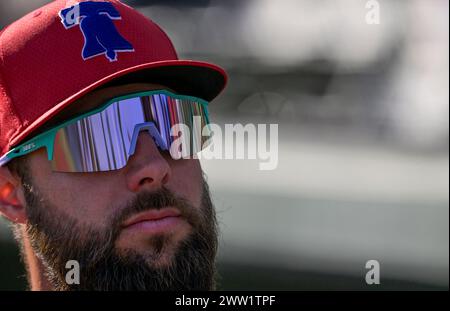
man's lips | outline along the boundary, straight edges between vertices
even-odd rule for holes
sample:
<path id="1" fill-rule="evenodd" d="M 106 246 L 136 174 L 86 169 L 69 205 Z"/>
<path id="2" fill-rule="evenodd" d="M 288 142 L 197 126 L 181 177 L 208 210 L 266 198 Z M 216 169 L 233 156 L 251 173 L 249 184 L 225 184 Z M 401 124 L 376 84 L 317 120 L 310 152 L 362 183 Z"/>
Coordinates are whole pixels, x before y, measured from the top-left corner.
<path id="1" fill-rule="evenodd" d="M 127 227 L 143 221 L 156 221 L 169 217 L 179 217 L 181 214 L 179 210 L 175 208 L 163 208 L 165 209 L 155 210 L 151 210 L 137 214 L 137 215 L 131 217 L 123 223 L 123 227 Z"/>
<path id="2" fill-rule="evenodd" d="M 122 225 L 122 229 L 129 229 L 141 231 L 145 231 L 146 233 L 153 234 L 164 231 L 166 231 L 178 225 L 183 221 L 179 210 L 175 208 L 165 208 L 158 210 L 151 210 L 144 212 L 138 214 L 127 219 Z"/>

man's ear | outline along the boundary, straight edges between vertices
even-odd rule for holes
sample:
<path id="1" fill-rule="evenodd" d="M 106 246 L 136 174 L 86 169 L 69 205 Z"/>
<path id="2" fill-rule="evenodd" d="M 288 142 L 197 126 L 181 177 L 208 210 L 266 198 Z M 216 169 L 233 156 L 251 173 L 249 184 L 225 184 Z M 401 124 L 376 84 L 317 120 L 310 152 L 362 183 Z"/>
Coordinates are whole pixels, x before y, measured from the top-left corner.
<path id="1" fill-rule="evenodd" d="M 6 165 L 5 166 L 0 167 L 0 214 L 7 218 L 12 222 L 18 224 L 22 224 L 26 223 L 27 219 L 25 207 L 25 199 L 23 193 L 23 189 L 20 180 L 18 176 L 12 174 Z"/>

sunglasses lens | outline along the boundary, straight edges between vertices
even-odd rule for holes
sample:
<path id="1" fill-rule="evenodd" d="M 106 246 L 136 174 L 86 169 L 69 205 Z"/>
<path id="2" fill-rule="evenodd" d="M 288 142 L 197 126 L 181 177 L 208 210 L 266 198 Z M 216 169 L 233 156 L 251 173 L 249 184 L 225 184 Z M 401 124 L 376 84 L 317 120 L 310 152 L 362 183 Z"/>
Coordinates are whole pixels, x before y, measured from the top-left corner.
<path id="1" fill-rule="evenodd" d="M 92 172 L 116 170 L 124 167 L 133 151 L 133 136 L 135 129 L 144 123 L 152 123 L 159 134 L 157 146 L 163 145 L 170 147 L 175 140 L 183 140 L 183 146 L 188 146 L 189 155 L 195 154 L 201 150 L 208 137 L 201 136 L 203 127 L 208 129 L 207 105 L 203 102 L 197 101 L 193 98 L 182 97 L 173 97 L 162 93 L 130 98 L 114 102 L 102 111 L 84 118 L 59 129 L 55 136 L 52 165 L 53 171 L 68 172 Z M 189 135 L 182 131 L 181 135 L 177 128 L 189 129 Z"/>

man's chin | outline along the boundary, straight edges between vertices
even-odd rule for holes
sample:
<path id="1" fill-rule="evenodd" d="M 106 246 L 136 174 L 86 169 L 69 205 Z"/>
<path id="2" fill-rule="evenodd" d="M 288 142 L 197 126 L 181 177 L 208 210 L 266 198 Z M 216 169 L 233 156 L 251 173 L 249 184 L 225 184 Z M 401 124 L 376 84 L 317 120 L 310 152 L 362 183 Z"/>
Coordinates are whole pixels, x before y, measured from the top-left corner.
<path id="1" fill-rule="evenodd" d="M 168 268 L 174 264 L 175 257 L 181 243 L 180 239 L 172 234 L 158 234 L 160 235 L 155 235 L 138 242 L 122 244 L 120 240 L 116 243 L 116 251 L 118 255 L 125 258 L 130 257 L 135 257 L 142 258 L 149 267 L 155 269 L 164 268 Z M 187 240 L 186 236 L 183 240 Z"/>

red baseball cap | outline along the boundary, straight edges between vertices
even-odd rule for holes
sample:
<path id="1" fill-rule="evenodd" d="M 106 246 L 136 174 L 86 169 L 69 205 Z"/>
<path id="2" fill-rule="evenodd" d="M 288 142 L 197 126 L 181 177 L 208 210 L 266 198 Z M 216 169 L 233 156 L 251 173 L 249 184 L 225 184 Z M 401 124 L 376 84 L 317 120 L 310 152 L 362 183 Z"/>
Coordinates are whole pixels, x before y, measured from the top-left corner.
<path id="1" fill-rule="evenodd" d="M 6 27 L 0 33 L 0 157 L 32 134 L 66 107 L 85 94 L 109 82 L 124 79 L 134 79 L 157 83 L 168 86 L 178 92 L 212 101 L 224 88 L 227 80 L 225 70 L 213 64 L 189 60 L 179 60 L 172 43 L 160 27 L 137 11 L 118 0 L 96 0 L 90 1 L 68 0 L 56 0 L 32 12 Z"/>

